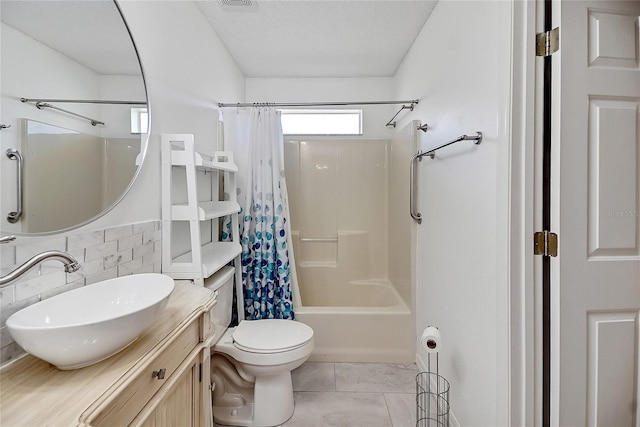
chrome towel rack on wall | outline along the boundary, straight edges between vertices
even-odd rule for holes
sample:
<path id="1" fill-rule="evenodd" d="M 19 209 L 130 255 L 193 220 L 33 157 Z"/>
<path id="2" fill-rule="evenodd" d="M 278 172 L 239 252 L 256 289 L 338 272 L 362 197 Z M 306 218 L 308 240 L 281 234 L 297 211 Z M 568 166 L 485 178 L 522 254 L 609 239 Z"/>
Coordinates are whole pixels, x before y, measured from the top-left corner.
<path id="1" fill-rule="evenodd" d="M 92 126 L 105 125 L 104 122 L 70 111 L 51 104 L 49 102 L 61 103 L 104 104 L 127 105 L 146 105 L 146 101 L 134 101 L 112 100 L 80 99 L 42 99 L 24 98 L 24 97 L 19 100 L 24 103 L 32 103 L 40 110 L 48 108 L 62 112 L 89 121 Z"/>
<path id="2" fill-rule="evenodd" d="M 395 128 L 397 126 L 397 122 L 395 120 L 396 118 L 403 110 L 408 109 L 412 112 L 414 110 L 414 106 L 419 103 L 419 100 L 414 100 L 408 105 L 402 105 L 399 111 L 387 122 L 385 126 L 387 127 L 391 127 Z"/>
<path id="3" fill-rule="evenodd" d="M 412 157 L 410 163 L 410 216 L 421 225 L 422 220 L 422 216 L 420 212 L 417 212 L 415 205 L 415 193 L 416 189 L 415 172 L 415 168 L 417 161 L 421 161 L 423 157 L 427 156 L 434 160 L 436 151 L 443 148 L 461 141 L 474 141 L 475 146 L 481 144 L 483 137 L 482 132 L 477 131 L 475 136 L 469 136 L 465 134 L 455 139 L 430 150 L 426 151 L 421 150 Z M 426 132 L 428 126 L 422 125 L 416 129 Z"/>
<path id="4" fill-rule="evenodd" d="M 67 110 L 53 105 L 48 103 L 42 102 L 38 102 L 34 105 L 41 110 L 45 108 L 49 108 L 55 110 L 81 118 L 90 122 L 92 126 L 105 125 L 105 123 L 101 121 Z"/>

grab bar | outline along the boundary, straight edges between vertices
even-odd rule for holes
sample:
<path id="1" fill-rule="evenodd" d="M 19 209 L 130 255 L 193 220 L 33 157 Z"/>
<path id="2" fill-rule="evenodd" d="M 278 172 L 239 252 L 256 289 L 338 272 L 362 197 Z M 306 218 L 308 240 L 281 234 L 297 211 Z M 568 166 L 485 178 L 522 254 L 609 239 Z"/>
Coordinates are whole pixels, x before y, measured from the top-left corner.
<path id="1" fill-rule="evenodd" d="M 15 223 L 19 221 L 22 215 L 22 207 L 23 191 L 22 180 L 23 158 L 17 149 L 11 148 L 6 151 L 7 157 L 11 160 L 15 160 L 18 162 L 17 165 L 17 210 L 8 214 L 7 217 L 8 222 Z"/>
<path id="2" fill-rule="evenodd" d="M 334 238 L 300 238 L 299 241 L 304 242 L 337 242 L 338 240 L 338 238 L 336 237 Z"/>
<path id="3" fill-rule="evenodd" d="M 422 214 L 416 210 L 415 203 L 416 179 L 415 181 L 415 166 L 417 161 L 421 161 L 423 157 L 427 156 L 434 160 L 435 156 L 435 152 L 440 149 L 455 143 L 462 141 L 473 141 L 477 145 L 481 144 L 483 137 L 482 132 L 477 131 L 475 136 L 462 135 L 454 140 L 439 146 L 431 150 L 425 152 L 421 150 L 413 156 L 412 156 L 410 164 L 410 216 L 420 225 L 422 221 Z"/>
<path id="4" fill-rule="evenodd" d="M 415 169 L 416 161 L 421 161 L 424 152 L 420 151 L 412 157 L 410 165 L 410 214 L 413 219 L 419 224 L 422 222 L 421 213 L 417 212 L 415 205 L 415 194 L 416 188 L 415 173 Z"/>

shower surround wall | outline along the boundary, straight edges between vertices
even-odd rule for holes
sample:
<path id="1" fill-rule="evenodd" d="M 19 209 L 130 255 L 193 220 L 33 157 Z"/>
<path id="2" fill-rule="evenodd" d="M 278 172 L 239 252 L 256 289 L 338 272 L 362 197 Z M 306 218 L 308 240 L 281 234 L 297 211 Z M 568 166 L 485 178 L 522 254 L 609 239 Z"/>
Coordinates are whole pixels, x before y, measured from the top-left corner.
<path id="1" fill-rule="evenodd" d="M 395 268 L 389 268 L 389 234 L 397 231 L 398 223 L 390 223 L 390 218 L 396 220 L 395 210 L 389 208 L 389 184 L 396 185 L 396 180 L 390 178 L 391 166 L 398 163 L 392 160 L 392 144 L 399 141 L 364 139 L 340 139 L 328 137 L 322 138 L 288 140 L 285 144 L 285 163 L 299 294 L 296 303 L 296 318 L 312 326 L 315 332 L 315 350 L 310 360 L 324 361 L 409 363 L 413 361 L 415 353 L 414 315 L 411 310 L 411 281 L 405 279 L 400 290 L 389 278 L 391 269 L 396 277 Z M 410 260 L 410 245 L 407 241 L 402 247 L 393 247 Z M 408 270 L 403 277 L 412 277 Z"/>
<path id="2" fill-rule="evenodd" d="M 387 140 L 342 140 L 326 139 L 321 140 L 287 141 L 285 151 L 285 167 L 287 178 L 298 275 L 301 282 L 307 284 L 316 280 L 318 274 L 328 275 L 320 280 L 324 283 L 328 279 L 345 283 L 356 280 L 388 278 L 387 259 Z M 332 298 L 335 300 L 317 304 L 304 286 L 301 290 L 306 305 L 345 305 L 340 301 L 341 295 L 323 295 L 316 298 Z M 312 270 L 327 271 L 328 267 L 329 273 L 308 272 Z"/>

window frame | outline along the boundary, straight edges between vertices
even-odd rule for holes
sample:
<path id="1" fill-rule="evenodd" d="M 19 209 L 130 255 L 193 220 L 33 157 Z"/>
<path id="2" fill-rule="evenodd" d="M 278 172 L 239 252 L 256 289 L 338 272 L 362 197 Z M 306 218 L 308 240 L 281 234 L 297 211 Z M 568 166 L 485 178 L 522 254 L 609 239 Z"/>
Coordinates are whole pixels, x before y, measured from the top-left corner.
<path id="1" fill-rule="evenodd" d="M 149 132 L 148 107 L 131 107 L 130 111 L 131 113 L 130 131 L 132 135 L 137 135 L 148 134 Z"/>
<path id="2" fill-rule="evenodd" d="M 303 109 L 293 109 L 283 108 L 285 109 L 279 109 L 282 117 L 287 116 L 320 115 L 329 116 L 336 115 L 340 115 L 344 116 L 358 114 L 358 126 L 357 133 L 321 132 L 291 133 L 287 133 L 283 122 L 283 134 L 286 136 L 305 136 L 309 137 L 314 136 L 344 136 L 346 137 L 363 136 L 363 109 L 318 109 L 311 109 L 307 108 Z"/>

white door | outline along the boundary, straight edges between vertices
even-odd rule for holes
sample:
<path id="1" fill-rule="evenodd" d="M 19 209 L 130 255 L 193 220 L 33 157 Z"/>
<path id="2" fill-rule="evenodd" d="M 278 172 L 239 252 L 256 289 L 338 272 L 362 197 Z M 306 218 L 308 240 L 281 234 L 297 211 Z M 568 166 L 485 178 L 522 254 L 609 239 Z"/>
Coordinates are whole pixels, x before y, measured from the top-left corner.
<path id="1" fill-rule="evenodd" d="M 554 231 L 559 233 L 559 257 L 552 260 L 552 330 L 552 425 L 569 426 L 640 426 L 638 404 L 640 280 L 640 60 L 639 31 L 640 1 L 555 1 L 554 19 L 560 26 L 560 51 L 553 56 L 553 63 L 560 62 L 559 73 L 554 66 L 555 96 L 555 109 L 553 200 Z"/>

